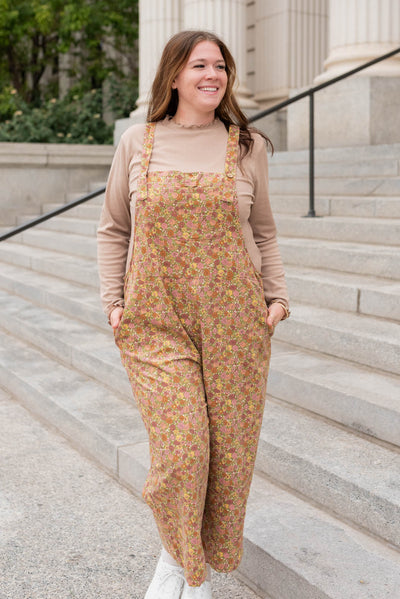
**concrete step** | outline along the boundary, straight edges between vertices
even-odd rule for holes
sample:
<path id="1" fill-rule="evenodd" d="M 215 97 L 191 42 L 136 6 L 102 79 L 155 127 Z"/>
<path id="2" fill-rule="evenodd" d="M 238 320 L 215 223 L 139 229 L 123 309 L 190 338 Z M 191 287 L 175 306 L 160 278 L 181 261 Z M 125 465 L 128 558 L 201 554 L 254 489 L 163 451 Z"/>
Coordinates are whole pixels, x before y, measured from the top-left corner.
<path id="1" fill-rule="evenodd" d="M 275 397 L 302 407 L 355 429 L 392 443 L 399 442 L 398 431 L 400 427 L 400 406 L 397 401 L 399 380 L 383 373 L 372 372 L 339 360 L 312 353 L 277 342 L 274 337 L 274 345 L 269 380 L 269 393 Z M 93 325 L 105 333 L 107 344 L 110 337 L 110 330 L 100 306 L 98 294 L 82 286 L 46 275 L 3 263 L 0 270 L 0 288 L 9 293 L 48 309 L 62 314 L 74 320 L 78 319 L 86 325 Z M 67 347 L 62 349 L 59 360 L 63 354 L 68 355 L 75 349 L 70 347 L 70 341 L 66 336 Z M 90 338 L 92 334 L 91 329 L 86 326 L 82 331 L 82 337 Z M 58 329 L 65 330 L 68 325 L 64 323 Z M 112 358 L 114 367 L 115 356 L 113 351 Z M 14 304 L 14 299 L 10 297 L 9 302 Z M 31 327 L 28 322 L 24 327 Z M 103 362 L 98 366 L 104 368 Z"/>
<path id="2" fill-rule="evenodd" d="M 342 197 L 324 196 L 318 195 L 315 200 L 315 208 L 317 216 L 343 216 L 385 218 L 389 219 L 400 218 L 400 197 L 361 197 L 354 196 Z M 270 198 L 272 208 L 275 216 L 282 214 L 294 214 L 298 216 L 307 216 L 309 208 L 309 195 L 284 195 L 272 194 Z M 69 217 L 92 220 L 98 223 L 100 219 L 102 203 L 95 203 L 91 200 L 62 214 L 63 218 Z M 63 204 L 50 203 L 42 205 L 42 215 L 58 208 Z M 27 215 L 21 217 L 20 212 L 15 224 L 21 224 L 30 220 L 33 216 Z"/>
<path id="3" fill-rule="evenodd" d="M 400 196 L 400 177 L 380 178 L 356 178 L 348 177 L 343 179 L 339 178 L 326 178 L 317 178 L 315 181 L 315 191 L 317 195 L 337 195 L 346 196 L 350 195 L 358 196 L 362 195 L 369 196 Z M 300 195 L 307 194 L 309 189 L 309 182 L 307 178 L 271 178 L 269 184 L 270 194 L 289 195 L 293 194 Z"/>
<path id="4" fill-rule="evenodd" d="M 337 310 L 358 313 L 400 321 L 400 306 L 398 299 L 400 292 L 400 283 L 366 276 L 356 276 L 345 273 L 316 269 L 288 266 L 285 273 L 292 303 L 305 303 Z M 49 307 L 57 306 L 57 310 L 73 317 L 75 316 L 97 326 L 105 326 L 104 316 L 100 309 L 100 302 L 97 291 L 91 295 L 87 289 L 84 269 L 80 276 L 67 280 L 46 275 L 46 271 L 39 272 L 12 264 L 2 263 L 0 274 L 0 286 L 10 292 L 21 296 L 36 303 Z M 79 273 L 79 262 L 73 265 Z M 92 269 L 98 268 L 93 262 Z M 57 269 L 53 274 L 58 274 Z"/>
<path id="5" fill-rule="evenodd" d="M 333 512 L 364 528 L 400 548 L 400 453 L 378 445 L 314 416 L 288 406 L 267 401 L 259 445 L 257 467 L 260 471 L 309 498 Z"/>
<path id="6" fill-rule="evenodd" d="M 98 224 L 98 220 L 85 218 L 85 219 L 78 216 L 74 216 L 71 214 L 63 214 L 47 220 L 36 226 L 34 230 L 40 230 L 53 231 L 70 234 L 79 235 L 90 237 L 95 237 L 97 232 Z"/>
<path id="7" fill-rule="evenodd" d="M 400 251 L 398 247 L 392 246 L 380 246 L 367 244 L 309 239 L 292 238 L 280 236 L 278 241 L 284 264 L 326 269 L 363 275 L 369 275 L 389 279 L 400 280 Z"/>
<path id="8" fill-rule="evenodd" d="M 292 214 L 304 217 L 308 214 L 309 206 L 309 197 L 308 193 L 301 195 L 295 194 L 283 195 L 276 192 L 270 194 L 270 202 L 275 219 L 278 215 L 287 214 Z M 319 195 L 319 196 L 315 198 L 315 211 L 318 216 L 326 216 L 330 214 L 330 206 L 331 198 Z"/>
<path id="9" fill-rule="evenodd" d="M 354 162 L 360 162 L 365 160 L 378 159 L 399 159 L 400 153 L 400 143 L 393 144 L 384 144 L 380 145 L 328 148 L 321 149 L 317 148 L 315 151 L 315 158 L 317 163 Z M 283 151 L 274 153 L 269 159 L 271 165 L 283 163 L 287 164 L 308 163 L 309 155 L 308 150 L 296 150 L 292 151 Z"/>
<path id="10" fill-rule="evenodd" d="M 0 227 L 4 228 L 4 233 L 6 230 L 10 230 L 20 224 L 19 220 L 19 216 L 21 213 L 21 206 L 17 205 L 13 206 L 5 205 L 7 206 L 0 206 Z M 26 221 L 31 220 L 37 216 L 38 211 L 38 207 L 34 205 L 30 206 L 24 207 L 24 211 L 26 215 Z"/>
<path id="11" fill-rule="evenodd" d="M 89 186 L 89 191 L 73 192 L 67 193 L 65 197 L 65 203 L 69 203 L 75 200 L 79 199 L 88 193 L 95 191 L 103 187 L 104 183 L 98 184 L 94 184 Z M 93 205 L 98 204 L 103 204 L 105 194 L 103 193 L 87 201 Z"/>
<path id="12" fill-rule="evenodd" d="M 0 373 L 3 386 L 31 411 L 57 428 L 75 444 L 84 450 L 109 470 L 116 472 L 118 465 L 118 448 L 135 443 L 140 443 L 147 440 L 146 432 L 139 413 L 133 406 L 95 380 L 78 372 L 75 368 L 65 366 L 42 352 L 3 332 L 0 341 Z"/>
<path id="13" fill-rule="evenodd" d="M 93 204 L 92 201 L 89 201 L 76 207 L 71 209 L 63 214 L 63 217 L 69 217 L 92 220 L 98 222 L 100 218 L 101 212 L 101 204 Z M 42 213 L 44 214 L 60 207 L 62 204 L 52 203 L 47 203 L 42 205 Z"/>
<path id="14" fill-rule="evenodd" d="M 328 240 L 337 241 L 345 241 L 361 243 L 396 246 L 400 245 L 400 220 L 353 217 L 340 217 L 302 218 L 299 216 L 277 214 L 275 218 L 278 234 L 286 237 Z"/>
<path id="15" fill-rule="evenodd" d="M 371 597 L 394 599 L 400 580 L 400 555 L 391 548 L 272 483 L 255 473 L 250 494 L 244 532 L 245 552 L 239 571 L 251 584 L 274 599 L 367 599 Z M 77 447 L 84 451 L 136 493 L 140 495 L 149 465 L 148 446 L 144 439 L 145 432 L 133 403 L 128 405 L 91 380 L 85 379 L 13 337 L 3 334 L 0 339 L 0 371 L 6 389 L 31 411 L 54 426 Z"/>
<path id="16" fill-rule="evenodd" d="M 317 197 L 315 204 L 315 208 L 317 216 L 350 217 L 354 220 L 362 219 L 357 228 L 362 234 L 367 225 L 367 220 L 376 224 L 380 230 L 389 222 L 391 228 L 396 228 L 400 225 L 392 220 L 400 217 L 400 198 L 366 198 L 362 199 L 322 197 Z M 291 214 L 301 218 L 308 214 L 308 196 L 274 196 L 270 199 L 276 222 L 280 223 L 283 215 Z M 78 221 L 91 221 L 96 231 L 97 229 L 101 213 L 101 205 L 95 205 L 87 203 L 72 209 L 42 224 L 42 226 L 55 221 L 62 223 L 61 219 L 69 219 Z M 47 204 L 42 206 L 43 214 L 60 207 L 60 204 Z M 29 222 L 30 216 L 18 216 L 18 224 Z M 75 231 L 70 232 L 80 233 L 81 222 L 79 222 Z M 323 219 L 302 219 L 306 221 L 319 221 Z M 351 226 L 350 220 L 347 229 Z M 86 234 L 84 228 L 82 234 Z M 47 228 L 54 225 L 49 224 Z M 281 234 L 285 234 L 283 229 Z M 396 245 L 398 237 L 396 237 Z"/>
<path id="17" fill-rule="evenodd" d="M 20 338 L 69 367 L 75 368 L 84 375 L 92 377 L 112 390 L 127 398 L 131 397 L 131 387 L 125 372 L 120 361 L 119 351 L 114 344 L 112 331 L 109 326 L 105 331 L 76 319 L 34 304 L 22 298 L 8 293 L 4 290 L 0 290 L 0 306 L 2 310 L 0 317 L 0 324 L 7 332 Z"/>
<path id="18" fill-rule="evenodd" d="M 283 260 L 287 264 L 328 269 L 400 280 L 400 249 L 395 246 L 380 246 L 369 244 L 310 239 L 306 238 L 291 238 L 280 236 L 279 241 Z M 97 243 L 95 237 L 88 237 L 79 235 L 48 230 L 31 229 L 13 238 L 8 242 L 2 242 L 15 246 L 21 242 L 29 246 L 85 258 L 95 260 L 97 253 Z"/>
<path id="19" fill-rule="evenodd" d="M 399 380 L 383 373 L 372 372 L 339 360 L 316 354 L 278 342 L 275 338 L 269 380 L 269 393 L 275 397 L 302 407 L 355 429 L 392 443 L 399 442 L 400 418 L 400 406 L 397 401 Z M 69 319 L 80 320 L 85 326 L 82 330 L 82 338 L 90 338 L 93 332 L 87 325 L 92 325 L 104 332 L 108 345 L 110 337 L 110 330 L 100 306 L 97 293 L 77 284 L 8 264 L 2 264 L 0 271 L 0 288 L 29 302 L 67 316 L 67 321 L 59 326 L 60 331 L 67 330 Z M 65 336 L 66 345 L 58 355 L 59 359 L 75 351 L 69 338 Z M 23 329 L 32 327 L 29 322 L 19 326 Z M 112 368 L 115 368 L 115 352 L 112 352 Z M 104 370 L 104 361 L 96 365 Z M 30 338 L 34 338 L 38 331 L 33 331 Z M 130 389 L 124 383 L 124 389 L 130 393 Z M 11 296 L 8 303 L 13 304 L 14 300 Z M 48 331 L 50 345 L 52 332 Z M 96 358 L 89 358 L 89 364 Z M 86 350 L 91 353 L 89 346 Z M 121 368 L 118 361 L 117 368 Z"/>
<path id="20" fill-rule="evenodd" d="M 326 418 L 358 432 L 363 433 L 394 445 L 400 445 L 400 407 L 399 396 L 400 380 L 398 376 L 388 374 L 374 369 L 366 368 L 350 362 L 280 342 L 274 336 L 272 346 L 272 353 L 268 383 L 268 392 L 270 396 Z"/>
<path id="21" fill-rule="evenodd" d="M 292 304 L 304 303 L 341 311 L 358 313 L 400 321 L 400 283 L 393 280 L 326 270 L 297 266 L 287 265 L 285 271 L 289 294 Z"/>
<path id="22" fill-rule="evenodd" d="M 293 307 L 291 318 L 278 327 L 276 333 L 277 339 L 293 345 L 299 345 L 307 349 L 354 362 L 366 366 L 395 374 L 400 374 L 400 323 L 386 321 L 368 316 L 358 315 L 299 304 Z"/>
<path id="23" fill-rule="evenodd" d="M 400 360 L 398 360 L 399 342 L 396 338 L 400 339 L 398 324 L 379 321 L 370 317 L 342 314 L 339 321 L 337 313 L 330 311 L 322 311 L 321 320 L 316 323 L 314 319 L 316 308 L 312 308 L 313 315 L 307 314 L 304 322 L 305 309 L 310 311 L 310 307 L 298 307 L 292 318 L 280 328 L 278 334 L 282 340 L 295 344 L 299 344 L 299 338 L 306 348 L 327 353 L 391 372 L 398 373 Z M 304 337 L 296 337 L 300 330 L 302 331 L 310 319 L 309 328 Z M 60 237 L 74 237 L 85 242 L 85 238 L 78 236 L 58 234 Z M 44 235 L 48 233 L 55 236 L 56 234 L 44 231 L 34 233 Z M 345 331 L 342 326 L 338 326 L 338 322 L 346 322 Z M 87 238 L 86 241 L 96 241 Z M 347 340 L 343 346 L 343 339 Z M 330 320 L 324 321 L 324 317 Z M 372 353 L 368 353 L 370 348 Z"/>
<path id="24" fill-rule="evenodd" d="M 92 181 L 89 185 L 89 191 L 91 192 L 106 186 L 107 181 Z"/>
<path id="25" fill-rule="evenodd" d="M 0 261 L 13 265 L 27 268 L 37 272 L 51 275 L 96 289 L 99 287 L 99 282 L 96 263 L 93 259 L 89 259 L 81 257 L 60 253 L 45 249 L 24 245 L 18 242 L 20 235 L 17 235 L 14 242 L 3 241 L 0 245 Z"/>
<path id="26" fill-rule="evenodd" d="M 400 197 L 350 197 L 342 197 L 330 198 L 330 215 L 335 216 L 357 216 L 362 217 L 389 218 L 400 218 Z"/>
<path id="27" fill-rule="evenodd" d="M 36 227 L 27 230 L 17 236 L 10 239 L 10 243 L 14 244 L 21 243 L 31 246 L 66 254 L 95 260 L 97 255 L 97 242 L 95 237 L 90 237 L 69 233 L 63 233 L 56 231 L 41 229 Z"/>
<path id="28" fill-rule="evenodd" d="M 353 160 L 346 160 L 323 162 L 316 160 L 315 165 L 315 175 L 317 178 L 322 177 L 335 177 L 339 178 L 348 177 L 372 177 L 381 178 L 397 176 L 400 174 L 400 163 L 399 156 L 390 158 L 373 158 L 362 160 L 353 157 Z M 271 160 L 269 167 L 269 175 L 271 179 L 297 178 L 307 178 L 309 175 L 309 167 L 308 163 L 291 163 L 290 165 Z"/>
<path id="29" fill-rule="evenodd" d="M 297 497 L 256 475 L 253 481 L 245 525 L 245 556 L 239 568 L 261 589 L 265 589 L 269 597 L 281 599 L 396 599 L 400 577 L 399 554 L 392 549 L 356 530 Z"/>
<path id="30" fill-rule="evenodd" d="M 14 295 L 19 296 L 28 301 L 43 307 L 56 311 L 94 326 L 105 331 L 109 329 L 105 315 L 102 311 L 100 299 L 97 290 L 93 290 L 84 285 L 21 267 L 0 262 L 0 288 Z"/>

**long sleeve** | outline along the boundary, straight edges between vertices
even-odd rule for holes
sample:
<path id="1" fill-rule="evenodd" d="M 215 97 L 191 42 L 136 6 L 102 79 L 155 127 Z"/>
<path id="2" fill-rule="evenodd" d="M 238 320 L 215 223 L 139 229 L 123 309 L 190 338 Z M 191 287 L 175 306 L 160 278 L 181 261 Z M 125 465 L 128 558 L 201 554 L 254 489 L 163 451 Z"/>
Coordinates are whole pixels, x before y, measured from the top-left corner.
<path id="1" fill-rule="evenodd" d="M 250 214 L 249 221 L 252 230 L 255 243 L 261 255 L 261 271 L 265 296 L 268 306 L 275 301 L 280 301 L 288 308 L 289 302 L 283 266 L 277 241 L 276 228 L 269 199 L 268 182 L 268 160 L 265 140 L 259 135 L 254 135 L 254 144 L 251 157 L 251 166 L 254 184 L 254 199 Z"/>
<path id="2" fill-rule="evenodd" d="M 131 220 L 129 190 L 129 158 L 127 145 L 122 137 L 115 153 L 107 183 L 105 198 L 98 230 L 98 267 L 100 280 L 101 296 L 104 310 L 108 316 L 114 306 L 123 305 L 123 284 L 131 233 Z"/>

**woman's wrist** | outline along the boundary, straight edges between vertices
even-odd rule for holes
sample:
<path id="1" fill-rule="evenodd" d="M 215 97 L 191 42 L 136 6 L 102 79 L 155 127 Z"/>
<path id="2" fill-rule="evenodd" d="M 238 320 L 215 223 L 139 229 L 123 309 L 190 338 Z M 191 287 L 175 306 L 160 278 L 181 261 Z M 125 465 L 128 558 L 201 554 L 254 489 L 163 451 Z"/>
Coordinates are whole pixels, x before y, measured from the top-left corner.
<path id="1" fill-rule="evenodd" d="M 282 320 L 286 320 L 290 315 L 290 311 L 283 302 L 277 301 L 275 301 L 271 303 L 269 307 L 270 307 L 273 305 L 278 305 L 282 307 L 284 313 L 282 318 L 280 319 Z"/>
<path id="2" fill-rule="evenodd" d="M 120 299 L 114 302 L 108 312 L 108 324 L 112 325 L 111 324 L 111 315 L 114 311 L 116 308 L 124 309 L 124 300 L 122 299 Z"/>

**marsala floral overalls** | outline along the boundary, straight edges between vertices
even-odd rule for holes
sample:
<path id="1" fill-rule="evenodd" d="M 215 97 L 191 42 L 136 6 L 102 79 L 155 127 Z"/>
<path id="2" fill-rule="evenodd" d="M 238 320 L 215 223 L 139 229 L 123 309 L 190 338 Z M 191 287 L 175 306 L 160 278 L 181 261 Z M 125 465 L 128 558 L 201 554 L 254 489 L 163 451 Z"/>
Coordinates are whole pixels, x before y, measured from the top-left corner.
<path id="1" fill-rule="evenodd" d="M 183 566 L 189 586 L 200 586 L 206 578 L 206 561 L 217 571 L 229 572 L 237 567 L 242 555 L 243 529 L 246 504 L 253 471 L 264 406 L 270 353 L 270 340 L 266 321 L 268 312 L 263 292 L 261 276 L 255 269 L 244 244 L 238 213 L 235 181 L 237 165 L 239 129 L 235 125 L 230 127 L 224 173 L 182 172 L 148 172 L 156 123 L 149 123 L 146 128 L 135 212 L 135 235 L 133 256 L 125 281 L 125 307 L 121 323 L 115 335 L 150 441 L 151 467 L 142 495 L 153 510 L 164 548 Z"/>

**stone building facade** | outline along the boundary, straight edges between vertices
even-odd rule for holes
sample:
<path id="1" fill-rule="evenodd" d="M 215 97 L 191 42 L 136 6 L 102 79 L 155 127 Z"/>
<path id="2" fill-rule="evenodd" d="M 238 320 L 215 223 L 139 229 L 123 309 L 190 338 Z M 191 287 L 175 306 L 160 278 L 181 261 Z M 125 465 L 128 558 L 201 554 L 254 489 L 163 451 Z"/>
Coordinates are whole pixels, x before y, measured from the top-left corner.
<path id="1" fill-rule="evenodd" d="M 116 140 L 129 124 L 145 120 L 148 93 L 162 49 L 170 36 L 182 29 L 208 29 L 220 35 L 231 49 L 237 63 L 239 84 L 236 92 L 241 107 L 249 116 L 290 96 L 305 88 L 331 78 L 400 46 L 400 0 L 140 0 L 139 79 L 139 99 L 129 118 L 116 123 Z M 382 143 L 400 141 L 400 54 L 375 66 L 354 77 L 318 93 L 316 99 L 316 143 L 320 147 Z M 256 124 L 267 130 L 279 149 L 295 149 L 307 146 L 308 108 L 306 99 Z"/>

